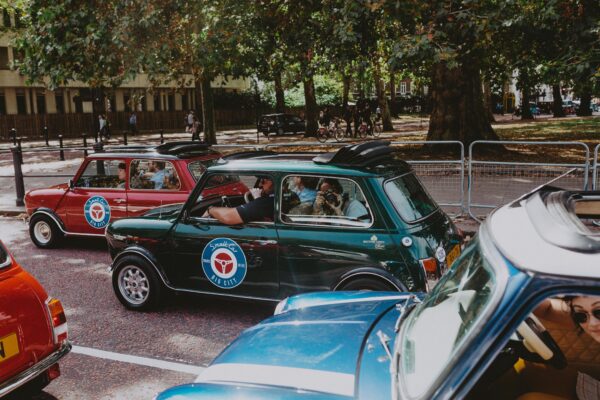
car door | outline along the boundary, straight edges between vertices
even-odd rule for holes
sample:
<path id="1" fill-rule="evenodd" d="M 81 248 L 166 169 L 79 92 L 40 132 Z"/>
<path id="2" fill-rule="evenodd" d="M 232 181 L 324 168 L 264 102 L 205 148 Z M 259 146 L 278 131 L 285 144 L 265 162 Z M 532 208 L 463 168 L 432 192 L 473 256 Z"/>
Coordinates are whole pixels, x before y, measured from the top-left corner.
<path id="1" fill-rule="evenodd" d="M 362 189 L 357 179 L 302 175 L 289 175 L 282 178 L 284 191 L 288 191 L 288 195 L 281 195 L 282 202 L 279 212 L 280 224 L 278 228 L 280 255 L 280 285 L 282 297 L 308 291 L 323 290 L 330 290 L 344 274 L 356 268 L 380 266 L 381 261 L 389 260 L 394 249 L 394 243 L 381 218 L 375 219 L 376 211 L 372 202 L 366 196 L 369 192 Z M 316 206 L 321 195 L 326 199 L 334 195 L 328 190 L 324 190 L 326 181 L 335 181 L 339 183 L 339 190 L 342 201 L 339 215 Z M 315 193 L 310 197 L 304 192 L 308 189 Z M 303 179 L 303 187 L 299 190 L 299 178 Z"/>
<path id="2" fill-rule="evenodd" d="M 176 167 L 176 163 L 168 161 L 156 159 L 133 159 L 130 164 L 129 173 L 128 172 L 129 180 L 127 203 L 127 216 L 138 216 L 151 209 L 156 207 L 178 203 L 182 203 L 186 201 L 189 193 Z"/>
<path id="3" fill-rule="evenodd" d="M 261 221 L 232 225 L 226 225 L 212 218 L 204 216 L 205 211 L 210 205 L 236 207 L 244 202 L 243 191 L 239 189 L 243 185 L 250 187 L 254 185 L 257 179 L 255 175 L 209 173 L 204 176 L 200 185 L 186 205 L 186 211 L 171 231 L 168 250 L 161 256 L 163 265 L 168 264 L 166 272 L 169 278 L 177 287 L 191 290 L 218 293 L 237 296 L 248 296 L 272 299 L 276 298 L 279 288 L 279 279 L 277 266 L 278 240 L 275 224 L 271 221 Z"/>
<path id="4" fill-rule="evenodd" d="M 127 180 L 127 162 L 123 159 L 108 159 L 93 159 L 89 160 L 66 194 L 64 201 L 66 212 L 66 228 L 69 233 L 84 234 L 104 235 L 104 231 L 109 222 L 127 216 L 127 194 L 126 190 Z M 119 169 L 123 169 L 121 179 Z"/>

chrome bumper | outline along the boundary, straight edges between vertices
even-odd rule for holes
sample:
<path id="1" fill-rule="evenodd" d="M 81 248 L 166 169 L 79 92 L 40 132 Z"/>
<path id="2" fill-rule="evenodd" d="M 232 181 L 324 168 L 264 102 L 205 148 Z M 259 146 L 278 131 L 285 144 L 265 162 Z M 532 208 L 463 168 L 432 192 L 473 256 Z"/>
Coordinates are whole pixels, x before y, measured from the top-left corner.
<path id="1" fill-rule="evenodd" d="M 72 347 L 71 342 L 67 342 L 58 349 L 47 357 L 40 361 L 30 368 L 24 371 L 4 382 L 0 383 L 0 397 L 2 397 L 34 379 L 56 363 L 67 354 L 69 353 Z"/>

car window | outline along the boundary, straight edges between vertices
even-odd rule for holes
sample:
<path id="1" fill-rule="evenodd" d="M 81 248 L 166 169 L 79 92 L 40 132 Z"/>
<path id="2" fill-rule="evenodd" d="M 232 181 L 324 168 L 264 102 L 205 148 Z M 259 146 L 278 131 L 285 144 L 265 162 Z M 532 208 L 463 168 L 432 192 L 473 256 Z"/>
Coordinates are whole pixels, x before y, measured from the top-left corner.
<path id="1" fill-rule="evenodd" d="M 202 217 L 209 206 L 214 206 L 237 207 L 253 199 L 247 194 L 251 188 L 259 188 L 261 176 L 248 174 L 249 175 L 230 173 L 209 173 L 199 193 L 195 199 L 190 214 L 191 217 Z"/>
<path id="2" fill-rule="evenodd" d="M 295 224 L 310 225 L 342 226 L 357 227 L 367 227 L 371 225 L 373 220 L 370 208 L 359 185 L 355 181 L 344 178 L 333 178 L 304 175 L 292 175 L 285 178 L 282 184 L 281 207 L 281 218 L 283 222 Z"/>
<path id="3" fill-rule="evenodd" d="M 0 245 L 0 268 L 2 268 L 6 267 L 10 265 L 11 261 L 9 257 L 7 252 L 2 245 L 1 243 Z"/>
<path id="4" fill-rule="evenodd" d="M 181 184 L 177 172 L 172 163 L 164 160 L 136 159 L 132 161 L 130 167 L 130 188 L 140 190 L 180 190 Z"/>
<path id="5" fill-rule="evenodd" d="M 497 285 L 496 277 L 493 269 L 484 256 L 476 239 L 455 263 L 449 272 L 443 277 L 423 303 L 412 312 L 405 323 L 397 349 L 401 356 L 400 370 L 403 390 L 412 398 L 422 396 L 431 386 L 454 357 L 465 340 L 474 330 L 492 302 Z M 439 334 L 439 326 L 444 326 L 444 335 Z"/>
<path id="6" fill-rule="evenodd" d="M 438 207 L 418 179 L 413 173 L 409 173 L 385 182 L 384 187 L 386 193 L 398 213 L 402 219 L 408 222 L 412 222 L 426 217 L 433 213 Z"/>
<path id="7" fill-rule="evenodd" d="M 126 181 L 126 175 L 125 171 L 126 164 L 124 160 L 109 160 L 106 159 L 102 160 L 91 160 L 87 165 L 85 169 L 75 184 L 76 187 L 97 188 L 125 189 Z"/>
<path id="8" fill-rule="evenodd" d="M 195 161 L 188 163 L 188 169 L 192 175 L 193 179 L 197 182 L 205 171 L 209 167 L 216 164 L 218 160 L 216 158 L 211 160 Z"/>

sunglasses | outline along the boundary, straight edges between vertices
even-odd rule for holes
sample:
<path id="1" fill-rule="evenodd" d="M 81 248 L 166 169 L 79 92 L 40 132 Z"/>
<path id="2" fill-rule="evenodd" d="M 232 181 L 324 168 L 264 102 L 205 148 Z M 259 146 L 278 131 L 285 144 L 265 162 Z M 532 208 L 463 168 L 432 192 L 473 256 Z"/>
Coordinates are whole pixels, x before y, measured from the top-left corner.
<path id="1" fill-rule="evenodd" d="M 590 313 L 581 311 L 577 311 L 572 313 L 573 317 L 573 320 L 578 324 L 582 324 L 588 322 L 590 315 Z M 598 320 L 600 320 L 600 309 L 594 309 L 596 310 L 592 310 L 591 315 Z"/>

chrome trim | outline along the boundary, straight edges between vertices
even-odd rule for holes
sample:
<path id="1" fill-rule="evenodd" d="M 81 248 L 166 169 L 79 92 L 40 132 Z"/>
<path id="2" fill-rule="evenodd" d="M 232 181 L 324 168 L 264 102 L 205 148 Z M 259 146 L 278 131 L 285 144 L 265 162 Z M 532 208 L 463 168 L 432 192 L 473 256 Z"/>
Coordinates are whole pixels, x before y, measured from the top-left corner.
<path id="1" fill-rule="evenodd" d="M 44 214 L 48 216 L 53 219 L 56 224 L 61 231 L 62 232 L 65 234 L 67 234 L 67 233 L 63 228 L 61 222 L 51 213 L 47 211 L 43 210 L 36 210 L 29 218 L 29 220 L 39 213 Z"/>
<path id="2" fill-rule="evenodd" d="M 71 343 L 67 341 L 57 350 L 30 368 L 22 372 L 10 379 L 0 384 L 0 397 L 4 396 L 34 379 L 43 373 L 49 368 L 70 352 L 72 347 Z"/>
<path id="3" fill-rule="evenodd" d="M 177 288 L 171 285 L 167 282 L 157 266 L 149 257 L 139 250 L 133 249 L 122 251 L 114 260 L 108 269 L 108 272 L 112 273 L 114 272 L 115 264 L 120 258 L 128 253 L 135 253 L 145 258 L 154 268 L 164 285 L 169 289 L 177 292 L 181 292 L 199 294 L 204 294 L 214 296 L 218 296 L 230 298 L 235 298 L 249 300 L 256 300 L 272 302 L 279 302 L 281 299 L 270 298 L 227 294 L 223 293 L 206 291 L 189 289 Z"/>
<path id="4" fill-rule="evenodd" d="M 378 274 L 373 272 L 363 271 L 365 272 L 359 272 L 353 273 L 349 275 L 344 278 L 331 290 L 336 291 L 337 291 L 340 286 L 346 281 L 351 278 L 362 275 L 369 275 L 377 277 L 387 281 L 388 282 L 400 292 L 405 291 L 405 289 L 399 287 L 392 281 L 388 278 L 383 275 Z"/>
<path id="5" fill-rule="evenodd" d="M 10 255 L 5 251 L 6 256 L 7 256 L 6 260 L 2 263 L 0 263 L 0 269 L 7 267 L 11 265 L 12 265 L 12 260 Z"/>
<path id="6" fill-rule="evenodd" d="M 279 203 L 281 204 L 283 197 L 283 182 L 290 177 L 301 176 L 323 179 L 329 179 L 346 180 L 350 181 L 356 185 L 361 193 L 361 194 L 365 200 L 366 204 L 365 208 L 369 211 L 369 215 L 371 219 L 369 225 L 359 226 L 326 224 L 322 225 L 321 224 L 297 223 L 284 221 L 282 217 L 284 215 L 281 211 L 281 207 L 278 208 L 279 214 L 279 219 L 283 225 L 288 225 L 294 227 L 316 227 L 339 228 L 343 229 L 346 228 L 359 230 L 360 229 L 369 229 L 375 224 L 375 220 L 372 209 L 360 185 L 355 180 L 345 177 L 341 177 L 337 175 L 320 175 L 298 174 L 292 174 L 288 173 L 288 175 L 284 175 L 281 180 L 281 184 L 279 186 Z M 315 215 L 314 217 L 319 217 Z"/>

